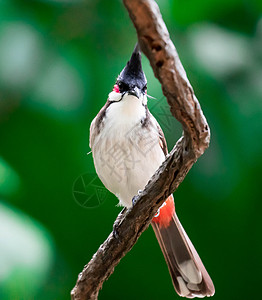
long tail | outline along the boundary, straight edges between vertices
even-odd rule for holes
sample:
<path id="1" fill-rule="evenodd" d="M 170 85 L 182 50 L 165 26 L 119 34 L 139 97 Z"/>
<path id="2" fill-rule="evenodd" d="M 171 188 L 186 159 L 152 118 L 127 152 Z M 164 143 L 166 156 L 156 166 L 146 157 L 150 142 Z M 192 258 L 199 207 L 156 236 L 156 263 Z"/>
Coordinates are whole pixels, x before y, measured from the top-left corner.
<path id="1" fill-rule="evenodd" d="M 197 297 L 202 298 L 206 296 L 213 296 L 215 291 L 213 283 L 193 245 L 188 237 L 179 220 L 175 212 L 174 201 L 172 194 L 159 210 L 151 223 L 160 246 L 165 258 L 176 292 L 182 297 L 191 298 Z"/>

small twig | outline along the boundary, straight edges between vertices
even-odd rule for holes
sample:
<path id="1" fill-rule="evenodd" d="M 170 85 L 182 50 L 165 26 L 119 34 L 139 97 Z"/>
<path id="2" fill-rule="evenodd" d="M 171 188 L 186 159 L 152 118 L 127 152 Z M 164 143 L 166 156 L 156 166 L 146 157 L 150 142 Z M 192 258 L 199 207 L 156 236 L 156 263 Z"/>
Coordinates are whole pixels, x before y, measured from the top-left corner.
<path id="1" fill-rule="evenodd" d="M 174 45 L 170 39 L 168 32 L 157 5 L 154 0 L 123 0 L 136 29 L 141 48 L 149 60 L 156 76 L 161 83 L 163 92 L 167 99 L 171 112 L 182 125 L 184 133 L 167 157 L 165 161 L 150 180 L 142 193 L 138 195 L 138 200 L 135 206 L 120 213 L 114 225 L 117 230 L 118 238 L 111 233 L 79 275 L 75 286 L 71 293 L 71 299 L 82 300 L 96 299 L 104 281 L 113 273 L 115 267 L 119 262 L 134 245 L 141 234 L 149 225 L 157 210 L 171 193 L 175 191 L 199 156 L 203 154 L 209 144 L 210 136 L 209 128 L 198 101 L 189 82 Z"/>

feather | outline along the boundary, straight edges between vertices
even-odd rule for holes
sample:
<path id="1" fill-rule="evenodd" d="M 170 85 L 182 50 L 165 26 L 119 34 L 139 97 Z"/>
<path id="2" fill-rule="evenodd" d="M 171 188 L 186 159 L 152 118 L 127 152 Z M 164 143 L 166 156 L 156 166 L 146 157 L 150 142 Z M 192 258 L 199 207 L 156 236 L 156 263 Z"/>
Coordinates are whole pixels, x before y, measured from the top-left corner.
<path id="1" fill-rule="evenodd" d="M 204 266 L 198 254 L 182 226 L 174 210 L 173 210 L 171 218 L 167 226 L 162 221 L 162 223 L 153 219 L 152 226 L 166 261 L 175 289 L 180 296 L 188 298 L 193 298 L 195 297 L 202 298 L 206 296 L 213 296 L 215 291 L 213 283 Z M 161 209 L 160 214 L 161 216 Z"/>

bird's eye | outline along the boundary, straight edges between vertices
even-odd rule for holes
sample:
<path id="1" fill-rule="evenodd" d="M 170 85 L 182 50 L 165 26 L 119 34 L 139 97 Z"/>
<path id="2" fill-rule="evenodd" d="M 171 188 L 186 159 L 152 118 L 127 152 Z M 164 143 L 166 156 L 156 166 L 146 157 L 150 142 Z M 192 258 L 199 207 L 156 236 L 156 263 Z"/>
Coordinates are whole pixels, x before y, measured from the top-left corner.
<path id="1" fill-rule="evenodd" d="M 128 85 L 126 83 L 119 81 L 118 80 L 117 84 L 121 93 L 122 93 L 126 91 L 128 91 Z"/>
<path id="2" fill-rule="evenodd" d="M 142 89 L 143 93 L 145 93 L 146 95 L 147 91 L 147 85 L 145 85 Z"/>

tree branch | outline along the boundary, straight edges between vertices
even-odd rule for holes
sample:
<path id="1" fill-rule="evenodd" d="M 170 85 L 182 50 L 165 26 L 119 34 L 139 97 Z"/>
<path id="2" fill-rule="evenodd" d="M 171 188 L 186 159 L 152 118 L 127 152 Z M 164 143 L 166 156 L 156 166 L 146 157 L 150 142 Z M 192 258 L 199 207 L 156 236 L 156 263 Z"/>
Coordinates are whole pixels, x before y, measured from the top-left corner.
<path id="1" fill-rule="evenodd" d="M 147 184 L 143 192 L 138 196 L 136 205 L 129 209 L 124 209 L 118 216 L 114 226 L 118 233 L 118 239 L 111 233 L 79 275 L 77 282 L 71 293 L 71 300 L 83 300 L 96 299 L 104 281 L 113 273 L 115 267 L 119 262 L 132 248 L 143 231 L 147 228 L 158 209 L 170 194 L 175 191 L 199 156 L 203 154 L 209 144 L 210 136 L 209 128 L 198 101 L 188 80 L 185 72 L 168 32 L 157 5 L 154 0 L 123 0 L 136 29 L 141 48 L 149 60 L 156 76 L 161 83 L 163 92 L 167 99 L 172 114 L 183 126 L 183 135 L 176 144 L 164 162 Z"/>

